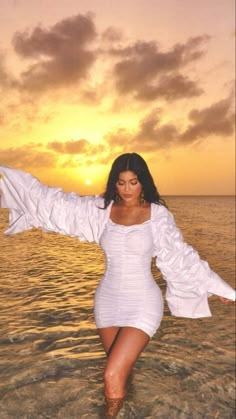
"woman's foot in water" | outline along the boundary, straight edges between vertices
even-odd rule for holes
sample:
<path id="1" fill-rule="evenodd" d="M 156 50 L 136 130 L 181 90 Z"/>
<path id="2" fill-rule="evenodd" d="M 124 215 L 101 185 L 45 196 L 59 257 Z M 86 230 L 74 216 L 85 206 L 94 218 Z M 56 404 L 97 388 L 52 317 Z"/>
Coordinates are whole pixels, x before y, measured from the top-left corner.
<path id="1" fill-rule="evenodd" d="M 124 399 L 125 398 L 116 398 L 118 399 L 108 398 L 106 396 L 106 403 L 105 418 L 107 419 L 116 418 L 122 406 Z"/>

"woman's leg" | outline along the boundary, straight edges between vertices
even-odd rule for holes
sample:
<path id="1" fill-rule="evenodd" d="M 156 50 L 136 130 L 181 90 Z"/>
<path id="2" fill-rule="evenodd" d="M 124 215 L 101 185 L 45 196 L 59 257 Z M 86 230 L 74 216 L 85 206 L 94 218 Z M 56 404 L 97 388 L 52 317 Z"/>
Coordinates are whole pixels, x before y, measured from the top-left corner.
<path id="1" fill-rule="evenodd" d="M 127 379 L 135 362 L 142 351 L 149 341 L 150 337 L 146 333 L 139 329 L 132 327 L 122 327 L 119 331 L 113 338 L 113 342 L 111 350 L 108 357 L 105 369 L 105 397 L 113 399 L 119 399 L 124 397 L 126 384 Z"/>
<path id="2" fill-rule="evenodd" d="M 120 329 L 121 328 L 117 327 L 113 326 L 114 327 L 101 328 L 97 329 L 101 339 L 106 354 L 108 354 L 111 349 L 112 346 Z"/>

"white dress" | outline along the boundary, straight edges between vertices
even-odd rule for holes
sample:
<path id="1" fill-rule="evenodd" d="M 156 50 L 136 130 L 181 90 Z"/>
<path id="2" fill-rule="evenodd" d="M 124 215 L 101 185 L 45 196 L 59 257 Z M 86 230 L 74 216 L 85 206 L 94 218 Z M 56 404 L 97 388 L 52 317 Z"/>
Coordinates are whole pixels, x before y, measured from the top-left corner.
<path id="1" fill-rule="evenodd" d="M 142 224 L 130 226 L 122 226 L 111 222 L 110 213 L 113 202 L 103 211 L 104 201 L 100 196 L 89 196 L 81 197 L 74 193 L 65 193 L 59 188 L 51 188 L 43 185 L 30 174 L 4 166 L 0 166 L 0 177 L 1 207 L 9 209 L 9 227 L 5 234 L 13 234 L 36 227 L 48 231 L 52 231 L 76 237 L 83 241 L 95 242 L 100 244 L 104 250 L 107 260 L 107 269 L 96 292 L 95 301 L 95 314 L 97 326 L 104 327 L 114 325 L 139 327 L 151 336 L 159 326 L 163 310 L 161 294 L 150 273 L 150 261 L 152 256 L 156 256 L 156 264 L 167 284 L 166 299 L 172 315 L 195 318 L 211 316 L 208 302 L 208 298 L 212 293 L 235 301 L 235 290 L 211 270 L 207 262 L 201 260 L 197 252 L 185 242 L 180 231 L 176 226 L 172 214 L 163 205 L 151 204 L 151 217 L 149 221 Z"/>
<path id="2" fill-rule="evenodd" d="M 96 291 L 95 298 L 95 317 L 97 328 L 113 326 L 129 326 L 138 328 L 142 330 L 152 337 L 158 328 L 160 324 L 163 314 L 163 305 L 162 294 L 159 288 L 155 282 L 151 272 L 151 261 L 154 248 L 154 244 L 151 226 L 151 220 L 145 222 L 141 224 L 127 226 L 116 224 L 109 219 L 102 234 L 100 241 L 101 246 L 106 256 L 106 271 Z"/>

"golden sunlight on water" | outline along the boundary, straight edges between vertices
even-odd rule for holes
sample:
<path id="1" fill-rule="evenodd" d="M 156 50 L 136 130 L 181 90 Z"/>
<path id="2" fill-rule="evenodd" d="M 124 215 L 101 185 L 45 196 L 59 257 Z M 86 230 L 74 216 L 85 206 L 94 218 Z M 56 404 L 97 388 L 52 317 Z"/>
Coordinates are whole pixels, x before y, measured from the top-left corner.
<path id="1" fill-rule="evenodd" d="M 37 230 L 13 236 L 3 236 L 7 221 L 7 211 L 1 209 L 0 216 L 1 238 L 1 290 L 0 294 L 1 312 L 0 363 L 1 373 L 0 392 L 1 396 L 0 413 L 1 419 L 15 418 L 36 419 L 46 418 L 55 419 L 103 418 L 103 372 L 105 356 L 95 328 L 93 312 L 93 298 L 95 289 L 104 271 L 104 256 L 97 245 L 77 242 L 78 240 L 54 234 L 47 234 Z M 127 398 L 119 417 L 126 418 L 198 419 L 213 418 L 234 418 L 234 306 L 221 303 L 215 296 L 210 301 L 213 317 L 195 320 L 171 317 L 167 308 L 160 328 L 136 364 L 129 381 Z M 172 197 L 167 201 L 186 238 L 224 279 L 233 285 L 234 271 L 234 199 L 230 197 Z M 154 275 L 164 293 L 166 285 L 153 265 Z"/>

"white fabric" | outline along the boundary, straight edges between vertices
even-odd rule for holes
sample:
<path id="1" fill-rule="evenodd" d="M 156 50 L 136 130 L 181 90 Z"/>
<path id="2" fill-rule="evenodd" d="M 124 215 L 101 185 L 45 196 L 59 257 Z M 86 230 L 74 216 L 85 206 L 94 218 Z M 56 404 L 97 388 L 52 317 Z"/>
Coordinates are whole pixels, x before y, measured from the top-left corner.
<path id="1" fill-rule="evenodd" d="M 61 188 L 54 188 L 48 187 L 42 184 L 33 176 L 25 172 L 4 166 L 0 166 L 0 171 L 1 175 L 0 182 L 0 191 L 2 192 L 1 203 L 1 208 L 9 208 L 10 212 L 9 223 L 10 225 L 5 234 L 13 234 L 36 227 L 41 228 L 45 231 L 52 231 L 61 233 L 66 235 L 78 237 L 81 241 L 98 242 L 107 218 L 109 215 L 107 211 L 103 211 L 98 208 L 104 206 L 102 197 L 96 196 L 85 196 L 81 197 L 74 193 L 64 193 Z"/>
<path id="2" fill-rule="evenodd" d="M 101 246 L 106 256 L 106 271 L 96 291 L 95 298 L 95 318 L 97 327 L 122 326 L 129 326 L 138 328 L 144 331 L 151 337 L 154 335 L 160 324 L 163 314 L 163 304 L 162 295 L 160 289 L 155 282 L 151 272 L 151 263 L 154 243 L 152 233 L 151 220 L 145 223 L 129 226 L 118 225 L 108 220 L 100 241 Z"/>
<path id="3" fill-rule="evenodd" d="M 103 205 L 103 198 L 96 196 L 81 197 L 74 193 L 64 193 L 60 188 L 50 188 L 41 184 L 38 180 L 29 174 L 4 166 L 0 166 L 1 177 L 0 181 L 1 199 L 1 207 L 10 209 L 9 227 L 5 234 L 13 234 L 36 227 L 41 228 L 46 231 L 53 231 L 77 237 L 81 240 L 100 243 L 100 238 L 109 219 L 112 202 L 106 210 L 101 209 Z M 156 258 L 156 263 L 167 283 L 167 291 L 166 296 L 169 307 L 173 315 L 195 318 L 209 316 L 211 315 L 207 300 L 209 295 L 215 294 L 235 301 L 235 291 L 215 273 L 211 270 L 207 262 L 201 260 L 197 252 L 190 246 L 185 243 L 181 233 L 176 226 L 172 215 L 164 206 L 152 204 L 151 226 L 153 243 L 153 254 Z"/>
<path id="4" fill-rule="evenodd" d="M 164 279 L 167 281 L 167 288 L 166 297 L 170 310 L 173 315 L 194 318 L 211 316 L 207 298 L 213 294 L 234 300 L 236 295 L 235 290 L 215 273 L 210 268 L 207 262 L 200 259 L 199 255 L 196 250 L 186 243 L 184 241 L 182 234 L 175 224 L 173 216 L 165 207 L 154 205 L 152 213 L 153 224 L 153 233 L 155 244 L 156 265 L 160 270 Z"/>

